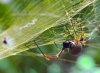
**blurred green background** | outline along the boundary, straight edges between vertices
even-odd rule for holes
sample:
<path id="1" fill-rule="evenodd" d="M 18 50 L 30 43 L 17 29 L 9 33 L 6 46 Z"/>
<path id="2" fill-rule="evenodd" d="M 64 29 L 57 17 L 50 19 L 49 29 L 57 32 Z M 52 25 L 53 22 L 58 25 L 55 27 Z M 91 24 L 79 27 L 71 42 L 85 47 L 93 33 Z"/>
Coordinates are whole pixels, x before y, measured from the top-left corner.
<path id="1" fill-rule="evenodd" d="M 0 73 L 100 73 L 100 46 L 100 1 L 98 0 L 0 0 Z M 64 58 L 62 56 L 60 60 L 49 61 L 45 60 L 34 43 L 34 39 L 35 40 L 44 53 L 50 55 L 55 55 L 59 52 L 62 47 L 62 42 L 66 40 L 73 40 L 74 35 L 74 31 L 72 25 L 74 26 L 75 30 L 79 36 L 82 32 L 85 32 L 90 41 L 87 45 L 88 45 L 88 47 L 82 50 L 82 53 L 76 57 L 77 56 L 71 56 L 64 54 Z M 7 44 L 2 43 L 3 39 L 6 38 Z"/>

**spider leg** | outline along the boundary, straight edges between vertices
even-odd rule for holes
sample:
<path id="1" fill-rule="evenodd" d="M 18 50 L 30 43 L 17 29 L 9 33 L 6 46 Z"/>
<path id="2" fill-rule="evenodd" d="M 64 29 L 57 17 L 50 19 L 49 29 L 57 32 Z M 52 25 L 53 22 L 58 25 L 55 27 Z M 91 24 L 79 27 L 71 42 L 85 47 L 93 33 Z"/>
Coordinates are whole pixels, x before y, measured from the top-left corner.
<path id="1" fill-rule="evenodd" d="M 38 49 L 46 60 L 50 60 L 43 52 L 34 39 L 34 42 L 36 45 Z"/>

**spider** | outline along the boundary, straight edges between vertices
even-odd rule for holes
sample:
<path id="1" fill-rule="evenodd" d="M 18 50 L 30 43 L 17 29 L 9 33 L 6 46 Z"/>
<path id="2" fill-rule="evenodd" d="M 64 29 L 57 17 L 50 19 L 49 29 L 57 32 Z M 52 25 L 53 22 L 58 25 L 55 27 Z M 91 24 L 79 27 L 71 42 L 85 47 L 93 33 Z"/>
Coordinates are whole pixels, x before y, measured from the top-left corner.
<path id="1" fill-rule="evenodd" d="M 60 51 L 56 54 L 54 55 L 50 55 L 44 54 L 40 47 L 38 45 L 34 39 L 34 42 L 35 44 L 43 56 L 46 60 L 55 60 L 59 58 L 60 58 L 60 56 L 63 52 L 66 48 L 67 49 L 69 54 L 72 55 L 78 55 L 81 51 L 86 45 L 87 41 L 85 37 L 83 37 L 83 36 L 79 38 L 75 36 L 74 40 L 68 41 L 66 41 L 62 42 L 62 47 Z M 29 48 L 26 44 L 25 46 L 28 48 Z"/>

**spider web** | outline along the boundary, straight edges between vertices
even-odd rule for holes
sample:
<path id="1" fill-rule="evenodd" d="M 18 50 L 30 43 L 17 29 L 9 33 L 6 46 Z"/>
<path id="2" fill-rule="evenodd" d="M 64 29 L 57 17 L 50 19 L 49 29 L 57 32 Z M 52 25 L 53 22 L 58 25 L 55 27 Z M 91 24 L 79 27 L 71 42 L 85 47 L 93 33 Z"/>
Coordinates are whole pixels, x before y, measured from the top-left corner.
<path id="1" fill-rule="evenodd" d="M 47 45 L 56 43 L 61 45 L 61 42 L 67 38 L 65 37 L 69 37 L 67 40 L 72 39 L 70 36 L 74 37 L 73 36 L 74 33 L 71 24 L 69 22 L 71 19 L 72 23 L 76 23 L 74 25 L 75 30 L 80 33 L 81 27 L 83 28 L 85 32 L 89 34 L 90 38 L 95 32 L 98 32 L 97 35 L 98 35 L 99 27 L 99 11 L 100 7 L 99 5 L 99 1 L 93 0 L 89 0 L 87 1 L 85 0 L 81 2 L 76 2 L 73 6 L 73 2 L 72 5 L 67 5 L 67 4 L 71 3 L 64 0 L 55 1 L 52 3 L 51 1 L 52 6 L 48 4 L 46 8 L 45 9 L 43 8 L 39 9 L 40 6 L 41 8 L 41 5 L 46 3 L 47 4 L 46 0 L 43 2 L 45 3 L 41 3 L 38 5 L 35 4 L 37 4 L 37 1 L 34 5 L 37 5 L 35 6 L 32 10 L 32 4 L 28 2 L 26 3 L 26 7 L 22 9 L 21 13 L 26 13 L 30 10 L 29 16 L 17 16 L 17 18 L 12 20 L 16 20 L 13 26 L 12 26 L 0 35 L 0 38 L 2 41 L 3 37 L 4 37 L 10 34 L 10 36 L 14 38 L 14 42 L 15 42 L 13 46 L 9 47 L 9 45 L 8 45 L 5 47 L 1 46 L 3 45 L 1 41 L 0 46 L 0 59 L 13 55 L 17 55 L 15 54 L 31 49 L 36 48 L 36 46 L 33 42 L 35 39 L 39 46 Z M 34 26 L 32 26 L 30 25 L 32 20 L 33 20 L 35 19 L 37 20 L 36 25 L 34 22 Z M 67 34 L 69 33 L 66 34 L 66 28 L 67 26 L 70 31 L 71 35 Z M 68 16 L 68 18 L 65 14 L 65 10 L 67 10 Z M 32 48 L 29 48 L 25 47 L 25 44 L 30 45 L 28 46 Z M 17 22 L 20 20 L 25 17 L 26 17 L 25 19 L 20 22 Z M 22 30 L 18 29 L 20 28 L 23 27 L 23 29 Z M 79 25 L 82 24 L 82 25 L 80 28 Z M 23 26 L 26 25 L 27 25 L 27 27 Z M 94 36 L 97 37 L 99 37 L 98 36 Z M 26 12 L 24 11 L 27 10 Z M 34 11 L 35 9 L 35 13 Z M 31 14 L 32 12 L 32 16 Z M 33 17 L 34 15 L 34 19 Z M 86 30 L 87 28 L 87 32 Z M 100 45 L 96 45 L 98 46 Z M 92 46 L 94 47 L 96 46 Z M 13 6 L 14 8 L 14 5 Z M 66 7 L 63 7 L 64 6 Z M 49 33 L 51 34 L 48 34 Z M 91 44 L 90 45 L 91 47 Z"/>

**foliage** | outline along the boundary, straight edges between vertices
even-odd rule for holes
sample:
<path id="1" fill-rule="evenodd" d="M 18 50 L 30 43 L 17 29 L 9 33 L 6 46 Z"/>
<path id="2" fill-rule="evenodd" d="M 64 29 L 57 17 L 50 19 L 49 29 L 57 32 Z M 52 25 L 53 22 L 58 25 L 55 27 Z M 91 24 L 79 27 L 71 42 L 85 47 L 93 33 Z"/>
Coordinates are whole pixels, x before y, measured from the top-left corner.
<path id="1" fill-rule="evenodd" d="M 69 70 L 65 71 L 67 67 L 72 65 L 72 62 L 69 66 L 67 62 L 66 65 L 68 66 L 65 66 L 63 61 L 60 61 L 61 65 L 58 64 L 58 60 L 57 63 L 53 62 L 49 62 L 45 60 L 44 59 L 38 52 L 39 52 L 37 47 L 36 49 L 36 44 L 34 43 L 34 39 L 35 40 L 44 53 L 51 55 L 53 54 L 53 55 L 59 52 L 59 49 L 62 48 L 62 42 L 66 40 L 73 40 L 73 38 L 76 31 L 78 37 L 83 32 L 87 33 L 86 34 L 86 38 L 87 36 L 91 41 L 92 42 L 88 44 L 88 48 L 86 48 L 86 51 L 82 53 L 85 54 L 87 54 L 92 56 L 97 64 L 100 64 L 100 60 L 99 56 L 100 48 L 99 50 L 100 44 L 100 30 L 99 20 L 100 16 L 99 17 L 100 11 L 99 12 L 100 7 L 100 1 L 98 0 L 6 0 L 8 1 L 7 3 L 2 0 L 1 0 L 0 7 L 3 10 L 1 11 L 0 12 L 0 41 L 1 39 L 0 46 L 0 59 L 3 59 L 0 61 L 1 65 L 0 69 L 1 73 L 43 73 L 49 73 L 53 72 L 55 73 L 68 72 L 66 71 L 70 72 Z M 7 41 L 7 44 L 2 43 L 2 42 L 4 39 L 5 37 Z M 58 69 L 57 72 L 54 68 L 53 70 L 50 69 L 54 67 Z M 6 69 L 9 71 L 4 71 Z M 24 46 L 27 45 L 28 47 Z M 64 69 L 63 66 L 62 68 L 63 64 L 64 66 Z M 10 67 L 9 68 L 9 69 L 6 68 Z M 56 42 L 56 46 L 55 44 Z"/>

